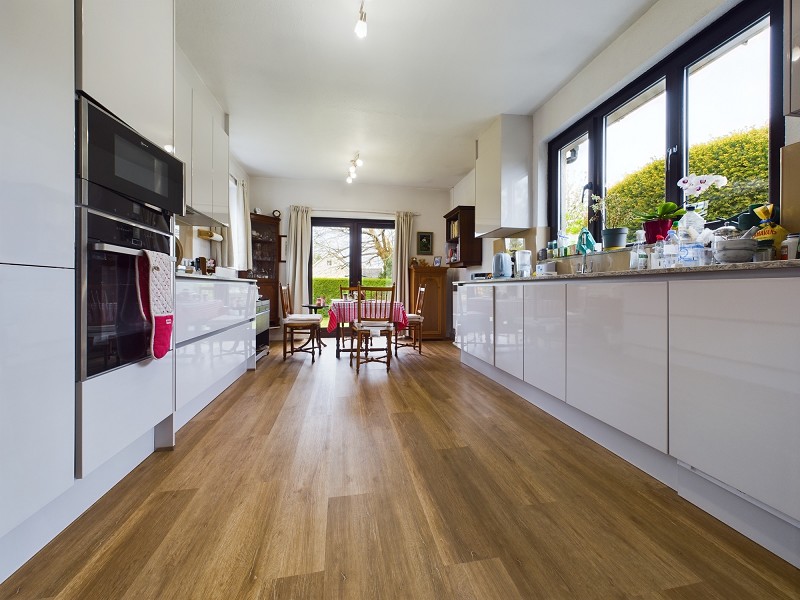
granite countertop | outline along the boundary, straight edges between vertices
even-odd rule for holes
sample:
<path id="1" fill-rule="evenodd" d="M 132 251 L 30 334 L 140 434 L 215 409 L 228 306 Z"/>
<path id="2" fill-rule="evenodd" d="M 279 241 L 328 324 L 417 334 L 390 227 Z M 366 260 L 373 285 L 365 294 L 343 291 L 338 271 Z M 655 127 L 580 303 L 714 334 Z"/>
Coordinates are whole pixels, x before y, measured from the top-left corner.
<path id="1" fill-rule="evenodd" d="M 176 278 L 187 279 L 193 279 L 207 281 L 226 281 L 237 282 L 256 283 L 255 279 L 240 278 L 224 276 L 219 276 L 214 274 L 208 275 L 204 275 L 196 273 L 192 273 L 188 274 L 184 272 L 176 271 Z"/>
<path id="2" fill-rule="evenodd" d="M 742 263 L 720 264 L 696 267 L 677 267 L 662 269 L 655 269 L 615 271 L 581 274 L 580 273 L 543 275 L 526 278 L 503 278 L 479 280 L 470 280 L 454 282 L 460 284 L 505 283 L 539 281 L 604 278 L 613 277 L 621 278 L 628 277 L 637 277 L 657 275 L 730 273 L 737 272 L 778 272 L 789 269 L 800 269 L 800 259 L 793 260 L 782 260 Z"/>

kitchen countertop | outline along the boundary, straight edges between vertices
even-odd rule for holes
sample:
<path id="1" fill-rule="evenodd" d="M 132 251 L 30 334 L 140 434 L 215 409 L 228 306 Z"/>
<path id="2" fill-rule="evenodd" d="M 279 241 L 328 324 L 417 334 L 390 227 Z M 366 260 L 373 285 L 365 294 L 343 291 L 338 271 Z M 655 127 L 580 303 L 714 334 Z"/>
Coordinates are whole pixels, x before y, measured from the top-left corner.
<path id="1" fill-rule="evenodd" d="M 763 273 L 767 272 L 778 275 L 794 276 L 798 275 L 790 271 L 794 269 L 800 269 L 800 259 L 793 260 L 780 260 L 759 262 L 720 264 L 696 267 L 678 267 L 663 269 L 629 270 L 625 271 L 612 271 L 582 274 L 578 273 L 555 275 L 536 276 L 525 278 L 505 278 L 458 281 L 457 284 L 505 283 L 541 281 L 584 279 L 595 279 L 613 277 L 642 277 L 660 275 L 734 273 L 746 272 L 751 273 Z"/>
<path id="2" fill-rule="evenodd" d="M 189 274 L 181 272 L 176 272 L 176 278 L 187 279 L 194 279 L 208 281 L 225 281 L 238 282 L 257 283 L 256 279 L 241 278 L 213 275 L 205 275 L 194 273 Z"/>

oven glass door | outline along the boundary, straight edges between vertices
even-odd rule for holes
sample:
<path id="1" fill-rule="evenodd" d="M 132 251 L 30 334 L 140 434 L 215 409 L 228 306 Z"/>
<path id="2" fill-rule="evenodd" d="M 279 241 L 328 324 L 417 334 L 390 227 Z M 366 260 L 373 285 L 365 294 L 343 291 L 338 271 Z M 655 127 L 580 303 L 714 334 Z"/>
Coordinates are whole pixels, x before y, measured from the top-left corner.
<path id="1" fill-rule="evenodd" d="M 108 251 L 91 250 L 87 254 L 87 279 L 85 352 L 86 378 L 150 357 L 151 323 L 145 319 L 141 309 L 136 283 L 136 256 Z"/>

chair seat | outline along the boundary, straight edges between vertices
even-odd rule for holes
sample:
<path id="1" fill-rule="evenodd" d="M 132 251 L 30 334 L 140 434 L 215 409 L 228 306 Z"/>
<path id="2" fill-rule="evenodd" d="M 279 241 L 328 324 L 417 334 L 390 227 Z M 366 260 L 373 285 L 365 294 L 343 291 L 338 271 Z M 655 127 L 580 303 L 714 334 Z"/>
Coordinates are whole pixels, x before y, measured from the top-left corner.
<path id="1" fill-rule="evenodd" d="M 290 314 L 284 319 L 284 323 L 293 324 L 309 324 L 320 323 L 323 315 L 303 314 Z"/>
<path id="2" fill-rule="evenodd" d="M 408 315 L 407 315 L 409 324 L 410 323 L 420 323 L 424 321 L 424 317 L 422 315 L 418 315 L 418 314 L 413 313 Z"/>

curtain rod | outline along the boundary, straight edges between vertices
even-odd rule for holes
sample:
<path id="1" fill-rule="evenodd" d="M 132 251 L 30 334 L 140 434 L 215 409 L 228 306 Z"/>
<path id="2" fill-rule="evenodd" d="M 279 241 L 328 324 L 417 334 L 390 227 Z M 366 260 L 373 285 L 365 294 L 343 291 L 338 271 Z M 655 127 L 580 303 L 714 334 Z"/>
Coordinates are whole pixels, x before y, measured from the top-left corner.
<path id="1" fill-rule="evenodd" d="M 345 209 L 326 209 L 312 208 L 312 212 L 325 212 L 348 213 L 357 213 L 376 214 L 396 216 L 396 212 L 371 210 Z M 421 213 L 413 213 L 414 216 L 421 216 Z"/>

